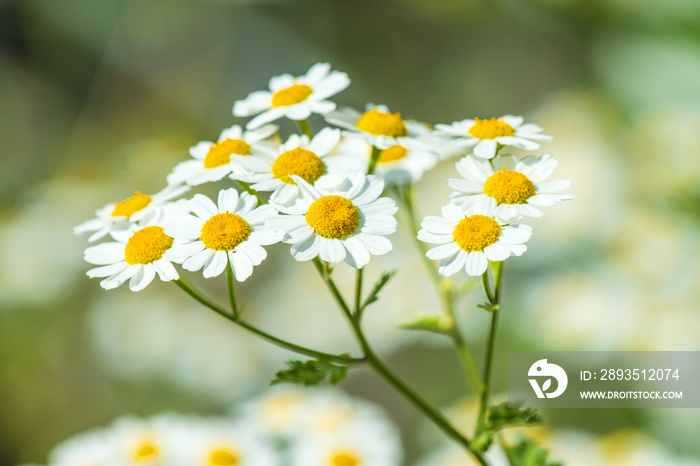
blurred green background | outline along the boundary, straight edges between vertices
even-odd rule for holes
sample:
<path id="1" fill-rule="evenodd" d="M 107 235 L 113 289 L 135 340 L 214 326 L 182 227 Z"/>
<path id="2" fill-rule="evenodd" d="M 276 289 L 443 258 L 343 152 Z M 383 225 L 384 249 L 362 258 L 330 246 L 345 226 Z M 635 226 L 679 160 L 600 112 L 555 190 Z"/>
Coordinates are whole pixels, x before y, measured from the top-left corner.
<path id="1" fill-rule="evenodd" d="M 496 362 L 495 389 L 505 391 L 507 350 L 700 350 L 700 240 L 700 2 L 696 0 L 279 0 L 120 1 L 96 0 L 0 0 L 0 455 L 0 465 L 46 461 L 46 453 L 62 439 L 126 413 L 148 415 L 165 410 L 218 414 L 263 388 L 288 355 L 263 344 L 187 301 L 174 286 L 157 281 L 139 294 L 123 289 L 106 292 L 83 274 L 90 266 L 81 260 L 86 238 L 73 238 L 71 228 L 92 216 L 95 209 L 141 191 L 152 194 L 165 186 L 165 176 L 198 140 L 214 140 L 223 128 L 245 121 L 231 117 L 232 102 L 266 86 L 269 77 L 286 72 L 301 75 L 315 62 L 328 61 L 354 81 L 335 101 L 356 107 L 379 102 L 409 118 L 442 124 L 475 116 L 523 115 L 555 138 L 538 152 L 550 152 L 561 161 L 555 178 L 572 178 L 576 200 L 548 209 L 544 218 L 530 222 L 536 231 L 526 256 L 507 262 L 504 310 Z M 470 397 L 453 351 L 436 336 L 409 334 L 394 327 L 414 314 L 437 311 L 438 306 L 409 237 L 397 234 L 395 252 L 369 264 L 368 277 L 378 276 L 383 267 L 399 267 L 399 276 L 368 319 L 371 338 L 394 366 L 441 407 L 447 407 Z M 281 335 L 335 352 L 353 348 L 350 337 L 310 264 L 296 264 L 280 244 L 241 290 L 252 320 Z M 668 457 L 700 458 L 698 410 L 554 410 L 544 413 L 555 431 L 578 433 L 560 452 L 575 459 L 577 448 L 645 448 L 653 444 Z M 343 387 L 387 407 L 403 433 L 409 462 L 439 444 L 441 438 L 427 426 L 414 428 L 420 416 L 365 369 L 358 369 Z M 444 179 L 455 175 L 452 160 L 431 171 L 418 189 L 421 215 L 436 214 L 449 193 Z M 472 306 L 482 300 L 478 290 L 462 304 L 465 329 L 479 361 L 489 318 Z M 213 296 L 223 299 L 224 283 L 216 280 L 201 284 Z M 620 431 L 645 440 L 639 443 L 621 441 Z"/>

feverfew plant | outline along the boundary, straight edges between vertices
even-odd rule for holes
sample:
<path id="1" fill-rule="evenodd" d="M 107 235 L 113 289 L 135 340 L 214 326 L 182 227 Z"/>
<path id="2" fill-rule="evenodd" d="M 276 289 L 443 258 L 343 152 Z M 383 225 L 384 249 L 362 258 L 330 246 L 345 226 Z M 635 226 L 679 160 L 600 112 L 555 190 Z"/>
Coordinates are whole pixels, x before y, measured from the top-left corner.
<path id="1" fill-rule="evenodd" d="M 133 292 L 147 287 L 158 274 L 162 281 L 171 282 L 205 307 L 271 343 L 307 358 L 288 362 L 271 383 L 294 383 L 307 386 L 340 383 L 354 366 L 368 366 L 482 466 L 489 464 L 489 449 L 504 451 L 516 461 L 536 447 L 505 443 L 498 431 L 541 421 L 532 411 L 492 404 L 490 391 L 494 349 L 501 306 L 503 268 L 507 259 L 524 254 L 533 229 L 522 221 L 543 215 L 542 209 L 573 197 L 559 192 L 571 186 L 568 180 L 549 180 L 558 165 L 552 154 L 517 158 L 507 153 L 510 146 L 526 150 L 539 149 L 539 141 L 550 140 L 541 127 L 512 114 L 497 118 L 472 118 L 433 127 L 421 122 L 408 120 L 383 105 L 367 104 L 364 112 L 338 106 L 329 99 L 351 84 L 347 75 L 322 62 L 301 76 L 281 75 L 270 79 L 269 91 L 256 91 L 233 105 L 234 116 L 253 117 L 244 128 L 236 124 L 222 131 L 217 142 L 200 142 L 190 149 L 191 158 L 178 164 L 167 178 L 168 186 L 156 196 L 138 194 L 98 210 L 97 217 L 75 228 L 76 234 L 91 233 L 91 243 L 109 235 L 115 240 L 88 247 L 85 260 L 100 267 L 88 271 L 89 277 L 102 277 L 101 286 L 110 290 L 128 281 Z M 397 271 L 382 271 L 371 288 L 365 286 L 365 271 L 374 256 L 392 252 L 391 236 L 399 225 L 395 216 L 400 209 L 405 216 L 401 226 L 411 230 L 443 307 L 444 318 L 421 318 L 402 327 L 441 334 L 452 341 L 479 402 L 473 436 L 468 436 L 454 426 L 443 413 L 394 372 L 375 352 L 363 329 L 363 316 L 380 297 Z M 248 322 L 236 298 L 235 287 L 242 286 L 268 254 L 264 247 L 279 242 L 288 243 L 294 261 L 310 261 L 337 304 L 361 350 L 359 354 L 331 354 L 274 335 Z M 305 464 L 363 466 L 386 464 L 384 446 L 372 441 L 372 429 L 360 429 L 343 439 L 301 445 L 293 456 Z M 487 302 L 478 306 L 491 315 L 483 363 L 479 372 L 456 312 L 456 302 L 470 287 L 464 286 L 471 277 L 480 277 Z M 456 177 L 445 181 L 455 190 L 438 215 L 427 216 L 419 223 L 413 197 L 415 183 L 449 153 L 463 156 L 456 164 Z M 213 278 L 225 273 L 229 298 L 229 309 L 218 305 L 188 282 L 185 271 Z M 337 287 L 334 275 L 336 267 L 356 268 L 355 291 L 348 297 Z M 194 187 L 215 182 L 221 186 L 216 202 L 199 192 L 188 199 L 176 199 Z M 281 135 L 274 122 L 284 117 L 296 122 L 301 134 Z M 313 130 L 307 118 L 314 112 L 334 126 Z M 363 448 L 353 450 L 353 442 Z"/>

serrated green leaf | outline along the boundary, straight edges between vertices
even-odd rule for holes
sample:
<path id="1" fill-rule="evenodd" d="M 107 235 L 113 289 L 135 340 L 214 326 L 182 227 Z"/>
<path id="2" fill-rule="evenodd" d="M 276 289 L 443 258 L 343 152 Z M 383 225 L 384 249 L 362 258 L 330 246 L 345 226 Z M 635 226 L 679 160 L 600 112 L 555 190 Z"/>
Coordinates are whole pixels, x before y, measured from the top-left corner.
<path id="1" fill-rule="evenodd" d="M 519 400 L 516 407 L 509 407 L 507 402 L 494 406 L 489 407 L 485 428 L 494 432 L 510 427 L 523 426 L 531 426 L 543 423 L 543 417 L 533 408 L 520 408 L 524 404 L 524 400 Z"/>
<path id="2" fill-rule="evenodd" d="M 500 309 L 500 305 L 496 304 L 497 305 L 494 305 L 488 302 L 483 302 L 485 303 L 477 304 L 476 307 L 479 308 L 486 310 L 484 311 L 491 312 Z"/>
<path id="3" fill-rule="evenodd" d="M 514 466 L 562 466 L 561 463 L 548 460 L 549 452 L 540 446 L 535 441 L 525 438 L 521 438 L 515 445 L 506 448 L 506 453 L 508 457 L 510 464 Z"/>
<path id="4" fill-rule="evenodd" d="M 309 360 L 305 361 L 293 360 L 285 362 L 289 369 L 278 371 L 270 384 L 273 385 L 284 383 L 291 383 L 309 386 L 315 386 L 325 382 L 335 385 L 344 379 L 347 375 L 348 366 L 340 365 L 320 360 Z"/>
<path id="5" fill-rule="evenodd" d="M 419 330 L 432 332 L 442 334 L 446 334 L 449 330 L 442 316 L 430 315 L 420 316 L 408 322 L 400 324 L 400 328 L 411 330 Z"/>
<path id="6" fill-rule="evenodd" d="M 375 284 L 372 290 L 362 305 L 361 310 L 362 311 L 368 306 L 378 300 L 378 294 L 389 281 L 398 271 L 395 269 L 390 271 L 383 273 L 379 279 Z"/>

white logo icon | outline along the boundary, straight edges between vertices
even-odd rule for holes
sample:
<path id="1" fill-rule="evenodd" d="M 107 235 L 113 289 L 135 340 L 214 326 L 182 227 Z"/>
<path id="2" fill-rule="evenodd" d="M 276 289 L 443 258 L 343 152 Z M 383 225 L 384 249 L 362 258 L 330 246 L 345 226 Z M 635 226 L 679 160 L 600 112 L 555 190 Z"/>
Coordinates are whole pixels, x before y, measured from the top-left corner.
<path id="1" fill-rule="evenodd" d="M 529 381 L 538 398 L 555 398 L 561 395 L 566 389 L 568 382 L 568 378 L 566 373 L 559 365 L 548 363 L 546 359 L 542 359 L 535 362 L 529 369 L 528 376 L 543 377 L 549 377 L 543 384 L 541 389 L 536 379 L 530 378 Z M 556 391 L 551 392 L 547 392 L 551 385 L 552 378 L 556 379 L 557 383 Z"/>

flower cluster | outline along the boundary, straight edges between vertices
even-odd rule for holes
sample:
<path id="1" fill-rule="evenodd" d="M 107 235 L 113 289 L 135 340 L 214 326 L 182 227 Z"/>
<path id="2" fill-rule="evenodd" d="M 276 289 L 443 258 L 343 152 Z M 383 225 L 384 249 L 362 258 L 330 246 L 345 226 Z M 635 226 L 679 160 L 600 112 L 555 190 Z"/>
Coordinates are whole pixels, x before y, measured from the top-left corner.
<path id="1" fill-rule="evenodd" d="M 72 466 L 79 465 L 102 466 L 282 466 L 342 466 L 347 465 L 398 466 L 402 460 L 400 437 L 395 427 L 380 408 L 366 401 L 352 398 L 336 390 L 308 390 L 284 389 L 273 390 L 248 403 L 239 415 L 223 417 L 205 417 L 162 414 L 146 419 L 129 416 L 118 419 L 110 426 L 81 433 L 57 445 L 49 454 L 49 466 Z"/>

